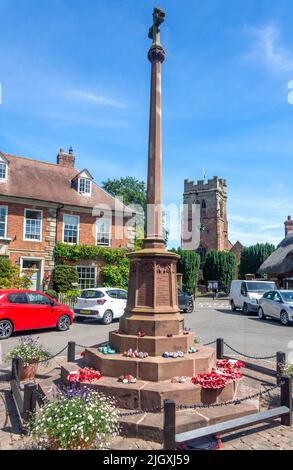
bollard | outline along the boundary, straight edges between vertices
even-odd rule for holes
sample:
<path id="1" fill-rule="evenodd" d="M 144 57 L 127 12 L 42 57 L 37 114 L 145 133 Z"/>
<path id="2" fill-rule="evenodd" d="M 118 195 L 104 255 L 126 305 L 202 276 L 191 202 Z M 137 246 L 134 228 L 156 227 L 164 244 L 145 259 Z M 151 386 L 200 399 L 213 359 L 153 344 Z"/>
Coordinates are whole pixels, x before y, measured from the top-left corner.
<path id="1" fill-rule="evenodd" d="M 33 415 L 36 411 L 36 399 L 37 385 L 32 383 L 28 383 L 24 385 L 23 411 L 23 420 L 27 423 L 30 419 L 32 413 Z"/>
<path id="2" fill-rule="evenodd" d="M 12 380 L 15 380 L 18 384 L 20 381 L 20 377 L 21 359 L 18 357 L 16 357 L 12 359 L 12 369 L 11 373 L 12 377 Z"/>
<path id="3" fill-rule="evenodd" d="M 292 426 L 292 378 L 287 376 L 281 376 L 281 406 L 285 406 L 289 408 L 290 411 L 285 415 L 281 416 L 281 424 L 287 426 Z"/>
<path id="4" fill-rule="evenodd" d="M 224 357 L 224 339 L 222 338 L 217 338 L 216 343 L 216 349 L 217 359 L 223 359 Z"/>
<path id="5" fill-rule="evenodd" d="M 175 438 L 176 430 L 175 422 L 176 420 L 176 405 L 175 401 L 171 400 L 164 400 L 164 427 L 163 431 L 164 435 L 164 450 L 175 450 L 176 446 Z"/>
<path id="6" fill-rule="evenodd" d="M 68 342 L 67 358 L 67 362 L 75 362 L 75 349 L 76 343 L 74 342 Z"/>
<path id="7" fill-rule="evenodd" d="M 280 384 L 283 370 L 283 365 L 285 364 L 286 360 L 286 353 L 279 351 L 276 354 L 276 372 L 277 384 Z"/>

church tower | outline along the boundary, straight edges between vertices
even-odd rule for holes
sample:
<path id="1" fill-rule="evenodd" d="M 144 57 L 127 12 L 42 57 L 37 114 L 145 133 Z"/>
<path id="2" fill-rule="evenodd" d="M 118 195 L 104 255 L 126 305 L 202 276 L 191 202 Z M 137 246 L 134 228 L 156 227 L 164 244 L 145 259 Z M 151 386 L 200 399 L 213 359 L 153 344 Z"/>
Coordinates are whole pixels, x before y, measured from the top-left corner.
<path id="1" fill-rule="evenodd" d="M 196 227 L 196 231 L 200 229 L 200 243 L 199 252 L 203 251 L 205 252 L 214 249 L 224 251 L 228 251 L 232 248 L 228 238 L 227 202 L 227 181 L 215 176 L 206 182 L 203 179 L 196 182 L 188 180 L 184 180 L 184 204 L 192 205 L 193 204 L 199 204 L 201 227 Z"/>

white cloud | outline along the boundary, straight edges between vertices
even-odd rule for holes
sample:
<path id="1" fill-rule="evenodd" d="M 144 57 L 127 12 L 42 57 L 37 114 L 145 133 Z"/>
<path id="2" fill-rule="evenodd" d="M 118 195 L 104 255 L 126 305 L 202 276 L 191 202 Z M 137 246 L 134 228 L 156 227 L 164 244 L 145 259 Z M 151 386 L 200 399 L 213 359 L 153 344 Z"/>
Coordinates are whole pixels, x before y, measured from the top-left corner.
<path id="1" fill-rule="evenodd" d="M 282 37 L 280 28 L 275 25 L 267 25 L 259 28 L 251 27 L 246 27 L 245 31 L 252 39 L 252 47 L 249 53 L 246 57 L 250 59 L 261 60 L 270 68 L 278 72 L 284 72 L 293 71 L 293 52 L 282 43 Z"/>
<path id="2" fill-rule="evenodd" d="M 126 104 L 108 97 L 101 95 L 97 95 L 91 92 L 89 92 L 82 90 L 77 89 L 73 89 L 68 91 L 68 94 L 74 98 L 81 100 L 85 100 L 96 104 L 100 106 L 119 108 L 127 108 Z"/>

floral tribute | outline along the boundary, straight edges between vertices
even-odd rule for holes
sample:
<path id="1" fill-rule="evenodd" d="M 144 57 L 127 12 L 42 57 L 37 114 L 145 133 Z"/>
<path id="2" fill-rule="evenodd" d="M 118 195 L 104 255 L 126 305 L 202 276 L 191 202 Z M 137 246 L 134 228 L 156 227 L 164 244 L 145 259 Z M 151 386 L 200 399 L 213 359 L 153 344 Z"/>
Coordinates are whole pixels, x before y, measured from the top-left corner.
<path id="1" fill-rule="evenodd" d="M 73 371 L 68 374 L 67 379 L 69 382 L 74 383 L 83 383 L 87 382 L 91 383 L 95 381 L 99 380 L 103 377 L 102 376 L 100 372 L 92 369 L 87 368 L 83 368 L 78 371 Z"/>
<path id="2" fill-rule="evenodd" d="M 196 385 L 200 385 L 203 389 L 222 389 L 229 383 L 234 381 L 241 380 L 243 377 L 241 370 L 245 365 L 244 363 L 239 361 L 233 360 L 218 360 L 214 369 L 209 373 L 205 373 L 199 374 L 191 379 L 192 383 Z"/>
<path id="3" fill-rule="evenodd" d="M 131 375 L 124 375 L 119 377 L 118 381 L 123 383 L 125 384 L 132 383 L 136 383 L 137 381 L 137 379 Z"/>
<path id="4" fill-rule="evenodd" d="M 140 330 L 137 332 L 137 336 L 140 337 L 145 337 L 146 336 L 146 332 L 142 331 L 144 330 Z"/>
<path id="5" fill-rule="evenodd" d="M 177 358 L 182 358 L 184 357 L 184 353 L 182 351 L 178 351 L 176 352 L 164 352 L 162 356 L 164 358 L 169 359 L 167 358 L 172 358 L 176 359 Z"/>

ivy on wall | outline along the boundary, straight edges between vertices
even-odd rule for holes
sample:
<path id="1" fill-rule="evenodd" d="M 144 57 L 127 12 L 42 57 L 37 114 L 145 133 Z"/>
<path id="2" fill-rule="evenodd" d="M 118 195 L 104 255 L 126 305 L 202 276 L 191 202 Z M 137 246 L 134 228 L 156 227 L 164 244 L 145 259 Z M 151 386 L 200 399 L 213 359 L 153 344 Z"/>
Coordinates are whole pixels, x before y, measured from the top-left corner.
<path id="1" fill-rule="evenodd" d="M 76 261 L 80 259 L 94 259 L 101 258 L 107 263 L 117 263 L 122 259 L 126 257 L 128 250 L 123 248 L 109 248 L 92 245 L 70 245 L 62 243 L 58 243 L 55 247 L 54 253 L 55 257 L 65 260 Z"/>

